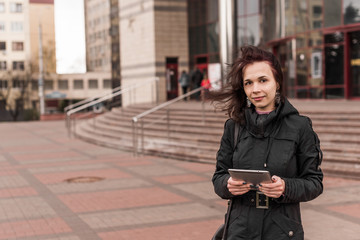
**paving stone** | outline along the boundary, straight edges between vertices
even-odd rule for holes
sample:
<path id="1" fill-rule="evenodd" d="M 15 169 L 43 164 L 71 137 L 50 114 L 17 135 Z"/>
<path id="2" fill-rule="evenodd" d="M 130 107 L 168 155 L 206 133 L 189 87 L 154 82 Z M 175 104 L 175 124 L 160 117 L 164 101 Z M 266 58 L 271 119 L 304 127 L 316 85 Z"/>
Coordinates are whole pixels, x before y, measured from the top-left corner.
<path id="1" fill-rule="evenodd" d="M 18 239 L 22 237 L 38 236 L 45 235 L 61 233 L 67 232 L 71 232 L 71 230 L 61 219 L 57 218 L 49 218 L 45 219 L 39 219 L 20 221 L 12 222 L 0 223 L 0 239 Z"/>
<path id="2" fill-rule="evenodd" d="M 21 187 L 17 188 L 12 188 L 4 189 L 0 189 L 0 198 L 9 198 L 23 196 L 33 196 L 38 194 L 35 189 L 34 189 L 30 187 Z"/>
<path id="3" fill-rule="evenodd" d="M 126 240 L 130 239 L 135 240 L 167 240 L 171 239 L 182 240 L 207 240 L 211 238 L 217 228 L 223 221 L 217 220 L 208 220 L 210 221 L 193 222 L 178 224 L 159 226 L 153 227 L 132 229 L 119 231 L 109 232 L 103 232 L 98 235 L 104 240 Z"/>
<path id="4" fill-rule="evenodd" d="M 306 209 L 302 211 L 302 218 L 304 229 L 305 235 L 305 239 L 312 240 L 337 240 L 341 239 L 352 240 L 359 240 L 359 226 L 360 222 L 356 223 L 349 221 L 344 220 L 336 216 L 331 216 L 333 215 L 318 212 L 313 210 L 308 210 Z"/>
<path id="5" fill-rule="evenodd" d="M 137 179 L 128 179 L 112 180 L 106 179 L 102 181 L 89 183 L 60 183 L 47 186 L 52 192 L 58 194 L 71 193 L 90 192 L 94 192 L 108 190 L 128 189 L 146 187 L 153 185 L 145 180 Z"/>
<path id="6" fill-rule="evenodd" d="M 41 217 L 45 217 L 52 216 L 56 215 L 53 209 L 40 197 L 25 197 L 23 198 L 0 199 L 0 221 L 22 219 L 32 219 Z"/>
<path id="7" fill-rule="evenodd" d="M 185 174 L 183 175 L 164 176 L 162 176 L 153 178 L 154 180 L 165 184 L 175 184 L 179 183 L 192 182 L 207 181 L 208 179 L 204 177 L 195 175 L 193 174 Z"/>
<path id="8" fill-rule="evenodd" d="M 130 208 L 134 207 L 158 205 L 172 203 L 177 203 L 190 201 L 187 198 L 174 194 L 158 187 L 152 187 L 150 188 L 143 188 L 129 189 L 114 191 L 107 191 L 75 194 L 61 195 L 59 197 L 72 211 L 77 213 L 97 211 L 113 209 Z"/>
<path id="9" fill-rule="evenodd" d="M 328 207 L 328 209 L 334 211 L 345 214 L 349 216 L 351 216 L 359 219 L 358 222 L 359 224 L 360 222 L 360 203 L 356 203 L 358 204 L 352 204 L 340 205 Z"/>
<path id="10" fill-rule="evenodd" d="M 211 199 L 218 199 L 219 197 L 214 193 L 214 189 L 212 183 L 209 181 L 205 181 L 207 182 L 192 183 L 180 184 L 174 185 L 174 188 L 181 189 L 181 190 L 197 196 L 202 199 L 210 200 Z"/>
<path id="11" fill-rule="evenodd" d="M 0 176 L 0 189 L 3 188 L 19 187 L 28 186 L 29 184 L 23 177 L 16 175 L 12 175 L 10 176 Z"/>
<path id="12" fill-rule="evenodd" d="M 155 207 L 139 208 L 129 209 L 118 211 L 90 214 L 84 214 L 80 217 L 86 222 L 93 228 L 108 228 L 112 227 L 123 226 L 142 225 L 152 223 L 166 223 L 170 221 L 184 220 L 188 220 L 201 218 L 216 217 L 221 213 L 217 210 L 197 203 L 189 203 L 185 204 L 168 205 Z"/>
<path id="13" fill-rule="evenodd" d="M 177 175 L 186 173 L 185 170 L 180 169 L 175 167 L 164 165 L 151 165 L 149 166 L 143 166 L 129 167 L 128 169 L 131 171 L 144 176 L 156 176 Z"/>
<path id="14" fill-rule="evenodd" d="M 65 181 L 68 179 L 79 177 L 98 177 L 106 179 L 113 179 L 130 178 L 130 175 L 121 171 L 117 169 L 91 169 L 93 170 L 73 171 L 61 172 L 53 173 L 55 172 L 47 173 L 35 174 L 35 175 L 41 182 L 45 184 L 49 184 L 60 183 Z"/>
<path id="15" fill-rule="evenodd" d="M 72 171 L 83 170 L 100 169 L 107 168 L 109 167 L 105 164 L 99 163 L 101 164 L 89 164 L 83 165 L 85 164 L 79 165 L 69 165 L 50 167 L 42 167 L 32 168 L 28 169 L 29 172 L 34 173 L 46 173 L 59 172 Z"/>
<path id="16" fill-rule="evenodd" d="M 166 240 L 170 239 L 181 240 L 208 240 L 223 221 L 227 203 L 214 194 L 211 179 L 216 165 L 180 161 L 151 156 L 142 156 L 134 157 L 131 152 L 125 152 L 93 145 L 74 138 L 68 138 L 63 120 L 49 122 L 32 122 L 0 123 L 1 136 L 0 141 L 0 239 L 43 240 L 145 240 Z M 359 239 L 360 181 L 324 176 L 324 193 L 313 201 L 301 204 L 306 240 L 340 239 L 353 240 Z M 103 181 L 88 183 L 66 183 L 65 179 L 83 175 L 89 175 L 105 177 Z"/>

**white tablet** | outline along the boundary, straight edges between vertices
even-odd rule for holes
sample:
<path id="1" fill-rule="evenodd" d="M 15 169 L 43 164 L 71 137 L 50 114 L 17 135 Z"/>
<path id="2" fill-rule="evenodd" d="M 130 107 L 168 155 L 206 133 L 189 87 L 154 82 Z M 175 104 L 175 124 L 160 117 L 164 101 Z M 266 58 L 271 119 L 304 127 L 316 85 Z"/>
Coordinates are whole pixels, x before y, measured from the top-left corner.
<path id="1" fill-rule="evenodd" d="M 265 170 L 255 170 L 237 169 L 228 169 L 228 170 L 230 174 L 233 179 L 238 180 L 244 181 L 248 183 L 250 183 L 254 185 L 258 185 L 260 183 L 270 183 L 272 182 L 270 172 Z"/>

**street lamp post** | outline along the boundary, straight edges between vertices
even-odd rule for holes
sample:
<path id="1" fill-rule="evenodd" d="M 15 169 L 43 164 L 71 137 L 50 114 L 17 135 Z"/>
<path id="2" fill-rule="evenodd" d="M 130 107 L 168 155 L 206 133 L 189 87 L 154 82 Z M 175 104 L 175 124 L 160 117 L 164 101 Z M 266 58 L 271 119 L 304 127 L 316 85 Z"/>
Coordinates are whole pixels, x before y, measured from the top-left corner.
<path id="1" fill-rule="evenodd" d="M 40 115 L 44 115 L 45 113 L 44 92 L 44 88 L 43 69 L 43 60 L 42 41 L 42 28 L 40 22 L 39 24 L 39 75 L 38 84 L 40 108 Z"/>

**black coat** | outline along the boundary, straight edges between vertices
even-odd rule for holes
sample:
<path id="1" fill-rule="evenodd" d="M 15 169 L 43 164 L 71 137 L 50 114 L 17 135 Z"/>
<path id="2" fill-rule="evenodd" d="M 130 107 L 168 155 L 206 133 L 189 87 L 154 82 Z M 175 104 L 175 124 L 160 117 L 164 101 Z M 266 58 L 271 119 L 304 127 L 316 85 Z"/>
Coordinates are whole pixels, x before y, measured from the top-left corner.
<path id="1" fill-rule="evenodd" d="M 319 140 L 312 128 L 310 119 L 299 115 L 298 111 L 286 100 L 277 109 L 266 116 L 260 116 L 252 109 L 246 109 L 246 126 L 241 127 L 238 136 L 239 140 L 234 149 L 234 121 L 230 119 L 226 121 L 223 135 L 217 157 L 216 170 L 212 179 L 215 191 L 221 198 L 228 199 L 233 198 L 233 206 L 230 218 L 228 233 L 228 240 L 253 239 L 264 240 L 300 239 L 304 239 L 304 235 L 300 212 L 300 202 L 310 201 L 320 195 L 323 190 L 323 174 L 320 168 L 322 157 Z M 269 209 L 259 209 L 244 203 L 254 196 L 255 191 L 251 191 L 241 196 L 234 197 L 227 189 L 228 172 L 229 168 L 268 170 L 271 174 L 281 177 L 285 182 L 285 191 L 283 196 L 277 199 L 271 199 L 272 204 Z"/>

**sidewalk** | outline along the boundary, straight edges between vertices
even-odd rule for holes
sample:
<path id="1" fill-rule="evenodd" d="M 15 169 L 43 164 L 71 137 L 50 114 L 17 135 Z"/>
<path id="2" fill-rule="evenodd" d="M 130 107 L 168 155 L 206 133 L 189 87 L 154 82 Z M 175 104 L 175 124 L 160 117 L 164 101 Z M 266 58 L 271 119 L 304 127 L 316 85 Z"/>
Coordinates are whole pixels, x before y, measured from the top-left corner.
<path id="1" fill-rule="evenodd" d="M 209 240 L 217 228 L 223 221 L 223 215 L 226 209 L 226 202 L 218 198 L 213 192 L 211 181 L 214 165 L 186 162 L 147 156 L 134 158 L 131 153 L 109 149 L 89 144 L 76 139 L 67 138 L 64 121 L 52 121 L 54 122 L 0 123 L 0 239 L 45 240 L 97 240 Z M 325 177 L 325 193 L 314 201 L 302 204 L 302 213 L 306 240 L 356 240 L 360 239 L 360 188 L 359 181 Z"/>

